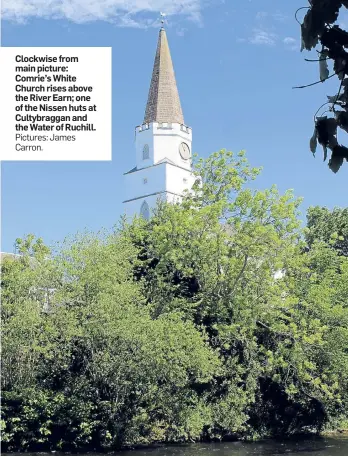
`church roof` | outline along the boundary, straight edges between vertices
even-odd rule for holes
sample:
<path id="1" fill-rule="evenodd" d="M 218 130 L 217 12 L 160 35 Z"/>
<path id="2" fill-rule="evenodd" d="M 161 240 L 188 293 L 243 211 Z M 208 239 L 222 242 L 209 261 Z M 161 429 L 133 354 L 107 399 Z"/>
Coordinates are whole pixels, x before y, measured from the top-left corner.
<path id="1" fill-rule="evenodd" d="M 150 123 L 154 122 L 163 123 L 175 123 L 184 124 L 184 120 L 178 91 L 172 61 L 165 29 L 162 27 L 160 31 L 152 76 L 148 98 L 144 119 L 144 123 Z"/>

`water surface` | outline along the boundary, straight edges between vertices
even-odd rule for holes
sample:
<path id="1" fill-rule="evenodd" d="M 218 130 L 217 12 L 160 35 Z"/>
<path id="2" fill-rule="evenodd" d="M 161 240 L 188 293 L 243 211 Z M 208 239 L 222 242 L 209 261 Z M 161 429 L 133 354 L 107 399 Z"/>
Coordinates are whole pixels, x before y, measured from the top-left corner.
<path id="1" fill-rule="evenodd" d="M 223 456 L 271 456 L 294 455 L 335 456 L 348 456 L 348 437 L 330 437 L 324 438 L 311 438 L 291 440 L 268 440 L 252 443 L 237 442 L 225 443 L 199 443 L 190 445 L 176 446 L 169 446 L 129 451 L 116 455 L 131 456 L 212 456 L 216 455 Z"/>

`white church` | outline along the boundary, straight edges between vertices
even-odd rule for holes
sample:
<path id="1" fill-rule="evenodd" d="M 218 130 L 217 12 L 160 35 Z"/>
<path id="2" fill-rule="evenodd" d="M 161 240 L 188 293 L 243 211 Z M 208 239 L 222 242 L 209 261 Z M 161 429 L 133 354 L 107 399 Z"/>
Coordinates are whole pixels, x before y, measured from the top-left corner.
<path id="1" fill-rule="evenodd" d="M 124 174 L 124 187 L 126 194 L 124 203 L 126 216 L 131 217 L 140 215 L 147 219 L 151 216 L 151 212 L 156 206 L 159 199 L 172 203 L 180 200 L 184 191 L 192 187 L 194 180 L 191 167 L 192 161 L 192 129 L 185 124 L 175 77 L 174 70 L 165 29 L 162 27 L 160 31 L 147 103 L 144 118 L 142 125 L 136 127 L 136 163 L 134 168 Z"/>

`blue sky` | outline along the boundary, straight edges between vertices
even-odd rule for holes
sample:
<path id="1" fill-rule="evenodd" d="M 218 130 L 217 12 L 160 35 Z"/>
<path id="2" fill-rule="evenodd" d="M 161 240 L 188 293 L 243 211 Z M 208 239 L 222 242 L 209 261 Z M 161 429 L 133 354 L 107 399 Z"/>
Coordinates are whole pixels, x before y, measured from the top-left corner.
<path id="1" fill-rule="evenodd" d="M 333 95 L 338 84 L 334 79 L 307 89 L 293 91 L 292 86 L 315 82 L 319 75 L 317 63 L 306 63 L 303 58 L 312 56 L 300 53 L 300 29 L 294 18 L 295 9 L 305 5 L 304 1 L 272 0 L 74 0 L 2 0 L 2 46 L 111 46 L 113 50 L 113 162 L 2 162 L 2 250 L 12 251 L 14 239 L 30 232 L 42 237 L 48 244 L 85 229 L 110 228 L 117 222 L 122 211 L 123 189 L 122 174 L 135 165 L 134 127 L 142 122 L 149 86 L 158 33 L 158 19 L 160 10 L 168 13 L 167 31 L 186 123 L 193 127 L 193 151 L 204 157 L 221 148 L 237 151 L 244 148 L 252 165 L 265 167 L 254 186 L 263 189 L 276 184 L 282 192 L 290 188 L 299 196 L 304 197 L 303 218 L 308 205 L 348 206 L 348 163 L 335 176 L 323 162 L 321 149 L 314 160 L 307 146 L 313 130 L 313 115 L 329 94 Z"/>

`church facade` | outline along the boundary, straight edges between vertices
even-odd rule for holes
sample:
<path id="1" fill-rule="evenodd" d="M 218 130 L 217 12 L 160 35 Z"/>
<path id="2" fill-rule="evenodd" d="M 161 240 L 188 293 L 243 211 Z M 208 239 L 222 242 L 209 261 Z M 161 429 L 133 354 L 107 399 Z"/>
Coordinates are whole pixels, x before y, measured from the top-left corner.
<path id="1" fill-rule="evenodd" d="M 148 98 L 143 123 L 136 128 L 136 136 L 135 140 L 136 150 L 136 164 L 133 169 L 124 174 L 124 182 L 126 197 L 124 203 L 126 215 L 130 217 L 140 215 L 148 219 L 160 199 L 173 203 L 180 200 L 184 191 L 191 189 L 194 181 L 191 168 L 192 156 L 192 129 L 185 124 L 165 28 L 160 29 Z"/>

